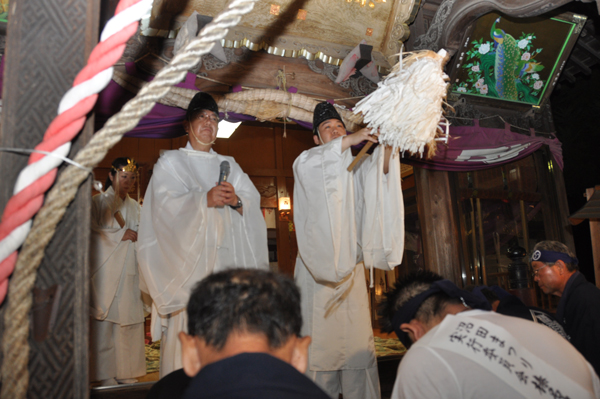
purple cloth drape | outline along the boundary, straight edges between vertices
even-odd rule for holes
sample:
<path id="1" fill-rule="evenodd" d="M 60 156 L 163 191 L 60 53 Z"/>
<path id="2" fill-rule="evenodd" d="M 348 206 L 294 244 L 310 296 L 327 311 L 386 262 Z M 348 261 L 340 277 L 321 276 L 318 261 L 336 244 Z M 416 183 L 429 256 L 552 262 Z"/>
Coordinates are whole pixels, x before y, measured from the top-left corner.
<path id="1" fill-rule="evenodd" d="M 137 126 L 124 135 L 128 137 L 147 138 L 175 138 L 186 134 L 182 124 L 186 111 L 180 108 L 156 104 L 148 114 L 140 120 Z M 134 94 L 128 91 L 112 80 L 107 87 L 100 93 L 95 108 L 96 115 L 95 122 L 96 131 L 100 129 L 110 117 L 118 112 L 126 102 L 133 98 Z M 134 63 L 126 63 L 127 74 L 142 80 L 151 81 L 154 77 L 138 70 Z M 188 72 L 185 81 L 174 86 L 195 90 L 198 90 L 195 84 L 196 75 Z M 231 122 L 253 121 L 257 119 L 251 116 L 229 112 L 226 119 Z M 312 129 L 312 124 L 299 121 L 294 121 L 302 126 Z M 294 92 L 295 88 L 289 87 L 290 92 Z M 219 117 L 224 118 L 225 114 L 221 112 Z"/>
<path id="2" fill-rule="evenodd" d="M 420 159 L 416 157 L 408 157 L 403 160 L 407 163 L 417 166 L 430 169 L 452 171 L 469 171 L 489 168 L 521 159 L 529 155 L 544 145 L 548 145 L 559 167 L 563 170 L 563 164 L 561 142 L 556 138 L 550 139 L 534 135 L 534 130 L 530 128 L 531 136 L 511 132 L 508 123 L 504 129 L 484 128 L 479 126 L 479 120 L 474 120 L 474 126 L 450 126 L 448 143 L 438 142 L 436 155 L 430 160 Z"/>
<path id="3" fill-rule="evenodd" d="M 167 106 L 160 104 L 156 104 L 152 109 L 138 124 L 134 129 L 124 135 L 128 137 L 151 138 L 172 138 L 181 136 L 185 134 L 182 123 L 186 111 L 180 108 Z M 100 93 L 95 108 L 96 116 L 95 120 L 96 130 L 100 129 L 112 115 L 116 114 L 126 102 L 133 98 L 134 94 L 128 91 L 112 80 L 107 87 Z M 154 77 L 137 70 L 134 63 L 126 63 L 127 73 L 137 78 L 142 79 L 150 82 Z M 195 86 L 196 75 L 188 73 L 185 80 L 175 86 L 189 89 L 198 90 Z"/>

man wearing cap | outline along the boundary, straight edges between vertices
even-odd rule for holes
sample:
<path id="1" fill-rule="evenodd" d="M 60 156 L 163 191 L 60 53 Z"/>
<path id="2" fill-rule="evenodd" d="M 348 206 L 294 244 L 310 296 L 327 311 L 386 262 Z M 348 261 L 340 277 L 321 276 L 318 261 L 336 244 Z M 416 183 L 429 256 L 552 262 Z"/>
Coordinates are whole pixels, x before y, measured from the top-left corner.
<path id="1" fill-rule="evenodd" d="M 530 321 L 489 311 L 489 304 L 473 294 L 458 288 L 451 282 L 434 273 L 427 271 L 420 271 L 409 275 L 397 283 L 394 289 L 387 294 L 381 308 L 382 330 L 390 332 L 394 331 L 405 346 L 409 349 L 401 361 L 391 398 L 459 398 L 463 399 L 478 398 L 502 399 L 507 398 L 600 398 L 600 382 L 592 367 L 579 352 L 563 338 L 550 329 Z"/>
<path id="2" fill-rule="evenodd" d="M 177 333 L 185 330 L 186 320 L 185 308 L 193 285 L 209 274 L 234 267 L 268 269 L 268 254 L 265 223 L 260 208 L 260 195 L 251 181 L 232 157 L 219 155 L 211 148 L 216 139 L 219 119 L 217 103 L 208 93 L 197 93 L 190 102 L 183 125 L 190 138 L 186 148 L 165 152 L 155 165 L 142 208 L 138 238 L 138 255 L 143 287 L 153 298 L 152 319 L 152 340 L 161 339 L 161 376 L 181 367 L 181 349 Z M 218 185 L 222 161 L 228 161 L 231 172 L 226 180 Z"/>
<path id="3" fill-rule="evenodd" d="M 534 279 L 545 294 L 552 294 L 560 297 L 556 315 L 556 319 L 562 324 L 573 345 L 592 365 L 597 373 L 600 374 L 600 289 L 588 282 L 578 270 L 578 261 L 566 245 L 556 241 L 541 241 L 535 245 L 531 258 L 531 262 Z"/>
<path id="4" fill-rule="evenodd" d="M 294 162 L 294 220 L 299 251 L 294 275 L 302 293 L 303 334 L 312 336 L 307 374 L 331 396 L 337 398 L 341 392 L 345 399 L 368 399 L 380 397 L 379 383 L 366 284 L 365 267 L 391 268 L 401 263 L 404 239 L 402 194 L 400 184 L 400 167 L 397 153 L 390 162 L 391 150 L 378 147 L 370 157 L 363 158 L 352 173 L 346 170 L 353 159 L 350 147 L 366 140 L 378 142 L 367 128 L 346 136 L 345 125 L 333 105 L 323 101 L 315 108 L 313 126 L 316 147 L 303 152 Z"/>

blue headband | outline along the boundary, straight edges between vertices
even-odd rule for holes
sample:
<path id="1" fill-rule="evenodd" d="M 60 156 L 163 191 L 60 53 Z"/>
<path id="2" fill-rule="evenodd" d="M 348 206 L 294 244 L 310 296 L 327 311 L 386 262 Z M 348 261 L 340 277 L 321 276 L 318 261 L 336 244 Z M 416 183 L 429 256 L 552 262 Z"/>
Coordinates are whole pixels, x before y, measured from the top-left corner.
<path id="1" fill-rule="evenodd" d="M 567 264 L 571 263 L 577 266 L 578 262 L 577 258 L 573 258 L 567 254 L 562 252 L 549 251 L 545 250 L 535 250 L 531 256 L 531 261 L 538 261 L 544 263 L 555 263 L 557 260 L 561 260 Z"/>
<path id="2" fill-rule="evenodd" d="M 483 300 L 471 293 L 460 289 L 453 283 L 449 280 L 445 279 L 436 281 L 432 284 L 430 288 L 410 299 L 401 307 L 396 312 L 392 320 L 392 325 L 396 334 L 405 347 L 409 348 L 412 343 L 407 333 L 403 332 L 400 328 L 402 324 L 410 322 L 413 318 L 424 301 L 431 296 L 438 293 L 444 293 L 452 298 L 460 298 L 466 306 L 476 309 L 491 310 L 491 307 L 487 300 Z"/>

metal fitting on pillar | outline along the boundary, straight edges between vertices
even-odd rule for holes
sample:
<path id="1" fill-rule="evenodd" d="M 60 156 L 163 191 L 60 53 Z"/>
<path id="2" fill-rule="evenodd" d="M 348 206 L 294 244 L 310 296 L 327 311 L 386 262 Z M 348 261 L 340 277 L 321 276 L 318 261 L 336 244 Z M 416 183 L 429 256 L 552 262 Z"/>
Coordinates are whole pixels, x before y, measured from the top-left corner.
<path id="1" fill-rule="evenodd" d="M 528 264 L 522 260 L 527 254 L 526 250 L 517 244 L 516 244 L 507 249 L 507 257 L 512 260 L 508 267 L 509 288 L 514 289 L 529 288 L 529 273 Z"/>

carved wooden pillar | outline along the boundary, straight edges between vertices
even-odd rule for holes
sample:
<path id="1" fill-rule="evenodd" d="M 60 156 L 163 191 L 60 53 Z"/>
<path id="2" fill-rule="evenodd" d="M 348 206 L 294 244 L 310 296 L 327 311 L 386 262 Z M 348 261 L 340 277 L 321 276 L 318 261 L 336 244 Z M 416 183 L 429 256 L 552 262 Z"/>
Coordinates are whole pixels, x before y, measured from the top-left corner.
<path id="1" fill-rule="evenodd" d="M 98 39 L 99 0 L 21 0 L 11 1 L 5 57 L 3 104 L 0 139 L 0 147 L 32 148 L 41 141 L 46 128 L 56 115 L 59 100 L 72 84 L 74 77 L 85 64 L 87 57 Z M 63 218 L 39 268 L 36 288 L 45 289 L 55 286 L 61 290 L 52 327 L 46 328 L 34 320 L 34 327 L 41 327 L 48 336 L 39 343 L 30 338 L 31 351 L 29 364 L 30 376 L 28 398 L 87 398 L 89 394 L 88 373 L 88 251 L 90 200 L 91 189 L 89 181 L 80 187 L 79 193 Z M 27 163 L 28 156 L 0 153 L 0 173 L 2 181 L 0 188 L 0 210 L 4 208 L 11 195 L 18 173 Z M 89 139 L 92 133 L 92 125 L 89 120 L 84 130 L 77 139 L 69 156 L 73 156 Z M 38 306 L 46 306 L 43 312 L 51 310 L 51 303 L 42 303 Z"/>
<path id="2" fill-rule="evenodd" d="M 449 172 L 431 170 L 415 167 L 414 172 L 417 191 L 417 204 L 423 242 L 424 263 L 426 269 L 435 272 L 461 286 L 460 261 L 459 256 L 460 246 L 458 225 L 454 209 L 454 202 L 451 188 Z"/>

